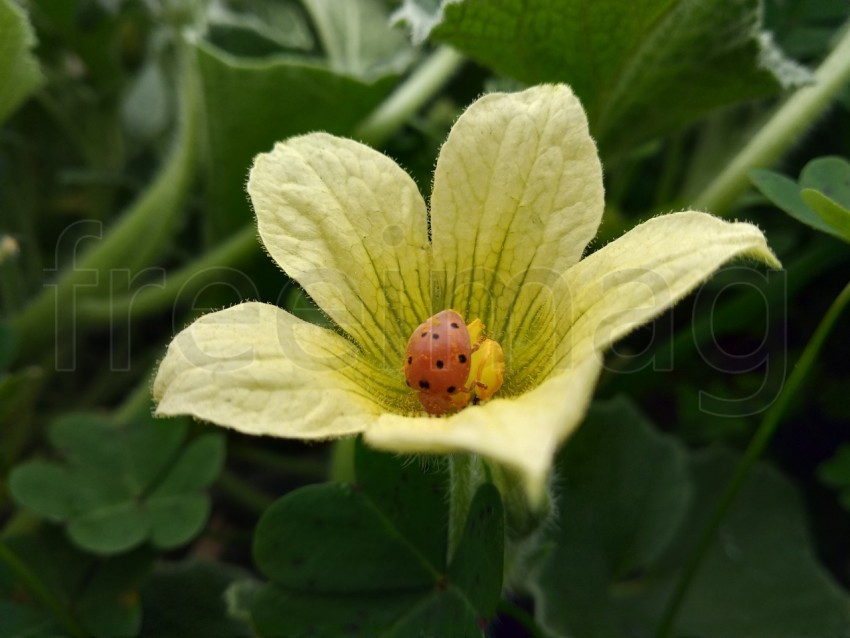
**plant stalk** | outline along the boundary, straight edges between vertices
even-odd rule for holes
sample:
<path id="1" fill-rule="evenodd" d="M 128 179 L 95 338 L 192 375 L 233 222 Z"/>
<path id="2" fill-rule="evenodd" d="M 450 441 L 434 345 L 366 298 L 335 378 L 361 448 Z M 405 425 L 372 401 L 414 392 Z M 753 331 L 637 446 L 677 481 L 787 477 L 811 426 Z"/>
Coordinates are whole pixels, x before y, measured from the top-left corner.
<path id="1" fill-rule="evenodd" d="M 434 97 L 448 80 L 452 77 L 462 64 L 464 59 L 460 54 L 447 47 L 441 47 L 435 51 L 368 117 L 356 129 L 354 136 L 364 142 L 377 147 L 381 146 L 397 131 L 427 102 Z"/>
<path id="2" fill-rule="evenodd" d="M 798 90 L 785 101 L 761 129 L 737 154 L 727 166 L 693 201 L 694 208 L 708 211 L 721 216 L 729 213 L 736 200 L 749 186 L 748 172 L 755 168 L 765 168 L 774 164 L 798 139 L 827 108 L 835 96 L 850 79 L 850 28 L 845 28 L 845 32 L 835 47 L 814 73 L 814 82 Z"/>
<path id="3" fill-rule="evenodd" d="M 167 274 L 167 278 L 162 285 L 148 285 L 128 294 L 113 299 L 95 298 L 81 301 L 78 307 L 77 316 L 88 323 L 110 323 L 116 320 L 125 320 L 130 317 L 138 318 L 147 316 L 171 309 L 181 296 L 193 295 L 209 283 L 221 281 L 221 268 L 230 268 L 245 261 L 254 253 L 259 253 L 260 244 L 257 238 L 256 226 L 250 224 L 214 249 L 175 272 Z"/>
<path id="4" fill-rule="evenodd" d="M 668 638 L 672 635 L 679 612 L 694 578 L 698 572 L 704 557 L 714 540 L 718 529 L 754 465 L 762 455 L 773 436 L 786 410 L 801 388 L 809 374 L 827 337 L 845 306 L 850 302 L 850 282 L 835 299 L 821 321 L 799 359 L 775 403 L 770 407 L 722 494 L 699 540 L 685 565 L 668 602 L 656 638 Z"/>

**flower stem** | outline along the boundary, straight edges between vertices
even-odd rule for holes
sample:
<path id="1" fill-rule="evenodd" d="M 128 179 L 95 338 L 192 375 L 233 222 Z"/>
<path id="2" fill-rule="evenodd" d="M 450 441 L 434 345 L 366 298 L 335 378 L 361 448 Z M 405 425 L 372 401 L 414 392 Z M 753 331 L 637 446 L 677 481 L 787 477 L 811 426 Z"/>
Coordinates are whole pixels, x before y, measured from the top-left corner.
<path id="1" fill-rule="evenodd" d="M 835 299 L 809 341 L 776 401 L 767 412 L 720 498 L 698 542 L 691 553 L 685 565 L 668 602 L 656 638 L 668 638 L 672 634 L 678 614 L 693 580 L 698 572 L 705 554 L 713 542 L 719 527 L 754 465 L 760 457 L 773 436 L 787 408 L 800 389 L 816 361 L 825 340 L 842 311 L 850 299 L 850 282 Z"/>
<path id="2" fill-rule="evenodd" d="M 850 29 L 847 29 L 833 50 L 815 71 L 813 83 L 798 90 L 785 101 L 763 127 L 738 153 L 727 166 L 693 201 L 695 209 L 706 210 L 718 215 L 728 214 L 735 201 L 749 186 L 748 174 L 751 169 L 771 166 L 787 151 L 828 106 L 833 98 L 850 78 Z"/>
<path id="3" fill-rule="evenodd" d="M 373 146 L 381 146 L 424 104 L 434 96 L 459 68 L 465 58 L 447 46 L 436 49 L 366 120 L 361 123 L 355 132 L 355 137 Z"/>
<path id="4" fill-rule="evenodd" d="M 453 556 L 463 536 L 470 505 L 477 490 L 485 480 L 483 465 L 478 455 L 460 453 L 452 455 L 449 459 L 449 472 L 450 476 L 449 495 L 449 530 L 448 545 L 449 557 Z"/>
<path id="5" fill-rule="evenodd" d="M 228 268 L 245 261 L 254 253 L 259 253 L 259 245 L 256 228 L 250 224 L 208 253 L 177 271 L 170 274 L 162 286 L 147 286 L 141 289 L 114 299 L 88 299 L 80 302 L 76 316 L 87 322 L 109 323 L 117 318 L 125 319 L 131 316 L 135 318 L 146 316 L 168 309 L 182 296 L 192 295 L 208 284 L 221 279 L 222 268 Z"/>
<path id="6" fill-rule="evenodd" d="M 47 586 L 4 542 L 0 539 L 0 559 L 14 572 L 29 591 L 43 606 L 49 610 L 69 635 L 78 638 L 87 636 L 88 632 L 71 613 L 53 594 Z"/>

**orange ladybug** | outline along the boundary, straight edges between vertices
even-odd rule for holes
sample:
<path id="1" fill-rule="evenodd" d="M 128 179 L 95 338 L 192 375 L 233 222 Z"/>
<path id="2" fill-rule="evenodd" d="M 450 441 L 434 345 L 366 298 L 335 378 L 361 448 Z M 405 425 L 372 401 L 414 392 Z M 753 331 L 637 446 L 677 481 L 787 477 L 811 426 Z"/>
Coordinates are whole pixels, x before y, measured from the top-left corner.
<path id="1" fill-rule="evenodd" d="M 405 354 L 404 369 L 407 385 L 417 392 L 419 400 L 426 412 L 432 415 L 442 415 L 458 409 L 458 403 L 465 404 L 469 399 L 469 389 L 465 387 L 471 368 L 472 348 L 468 329 L 461 315 L 456 310 L 448 309 L 435 314 L 419 325 L 410 337 Z M 467 401 L 458 401 L 457 393 L 467 393 Z"/>

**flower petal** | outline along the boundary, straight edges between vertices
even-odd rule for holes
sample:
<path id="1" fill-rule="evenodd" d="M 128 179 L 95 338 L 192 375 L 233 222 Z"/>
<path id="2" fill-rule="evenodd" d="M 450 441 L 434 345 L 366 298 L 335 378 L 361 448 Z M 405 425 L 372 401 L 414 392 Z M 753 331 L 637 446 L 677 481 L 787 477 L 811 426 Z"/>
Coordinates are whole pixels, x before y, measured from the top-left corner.
<path id="1" fill-rule="evenodd" d="M 485 404 L 468 408 L 448 418 L 406 417 L 389 414 L 382 415 L 376 424 L 365 431 L 364 438 L 369 444 L 382 449 L 404 453 L 444 453 L 456 451 L 477 453 L 516 470 L 522 478 L 527 493 L 532 504 L 539 504 L 544 494 L 547 475 L 558 447 L 581 423 L 594 390 L 602 360 L 594 354 L 575 368 L 561 372 L 536 388 L 518 397 L 507 399 L 494 399 Z"/>
<path id="2" fill-rule="evenodd" d="M 529 301 L 519 299 L 523 290 L 573 266 L 597 231 L 604 204 L 602 171 L 583 108 L 566 85 L 543 85 L 519 93 L 486 95 L 474 103 L 458 118 L 438 158 L 431 201 L 431 220 L 436 281 L 442 281 L 443 307 L 457 308 L 469 321 L 481 317 L 493 338 L 502 342 L 510 324 L 511 312 Z"/>
<path id="3" fill-rule="evenodd" d="M 315 302 L 374 359 L 397 368 L 410 333 L 423 319 L 431 315 L 429 275 L 430 261 L 425 204 L 413 180 L 388 157 L 362 144 L 322 133 L 315 133 L 279 142 L 271 152 L 256 156 L 248 184 L 263 244 L 285 272 L 303 287 Z"/>
<path id="4" fill-rule="evenodd" d="M 649 321 L 690 292 L 726 262 L 736 257 L 748 256 L 779 269 L 781 265 L 768 247 L 764 236 L 757 227 L 746 223 L 730 223 L 701 212 L 682 212 L 657 217 L 643 223 L 580 262 L 566 273 L 558 311 L 558 344 L 553 368 L 558 369 L 583 360 L 593 351 L 600 352 L 636 327 Z"/>
<path id="5" fill-rule="evenodd" d="M 370 378 L 359 365 L 356 347 L 346 339 L 328 330 L 303 321 L 274 306 L 251 302 L 202 316 L 176 336 L 159 368 L 153 387 L 158 417 L 187 414 L 247 433 L 309 439 L 333 437 L 363 431 L 383 409 L 370 398 Z"/>

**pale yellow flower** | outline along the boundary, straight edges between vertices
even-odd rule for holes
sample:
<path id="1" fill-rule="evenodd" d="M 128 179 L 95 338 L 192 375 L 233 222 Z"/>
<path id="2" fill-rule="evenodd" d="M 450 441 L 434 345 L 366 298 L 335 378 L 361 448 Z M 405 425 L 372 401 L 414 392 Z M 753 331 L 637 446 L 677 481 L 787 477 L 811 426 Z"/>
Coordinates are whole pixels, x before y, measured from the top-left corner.
<path id="1" fill-rule="evenodd" d="M 354 141 L 318 133 L 288 139 L 255 159 L 248 185 L 263 245 L 286 273 L 301 285 L 339 329 L 335 331 L 309 324 L 272 305 L 248 302 L 201 317 L 173 339 L 153 385 L 158 415 L 187 414 L 250 434 L 307 439 L 326 439 L 360 433 L 374 447 L 404 453 L 473 452 L 516 471 L 532 503 L 540 501 L 555 452 L 583 419 L 602 364 L 602 353 L 612 342 L 669 307 L 732 257 L 745 255 L 779 266 L 760 231 L 750 224 L 725 222 L 700 212 L 681 212 L 651 219 L 580 261 L 600 222 L 603 209 L 602 171 L 581 105 L 566 85 L 547 85 L 512 94 L 490 94 L 473 103 L 457 121 L 438 157 L 429 211 L 413 180 L 387 156 Z M 480 318 L 505 351 L 505 384 L 492 400 L 440 419 L 424 415 L 401 370 L 410 331 L 428 317 L 445 308 L 457 309 L 468 322 Z"/>

